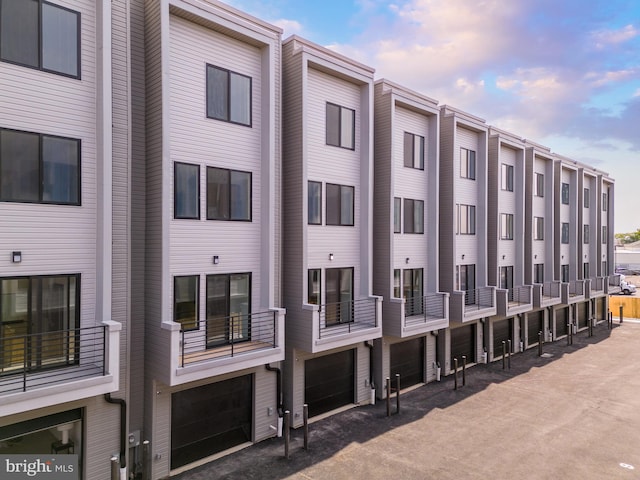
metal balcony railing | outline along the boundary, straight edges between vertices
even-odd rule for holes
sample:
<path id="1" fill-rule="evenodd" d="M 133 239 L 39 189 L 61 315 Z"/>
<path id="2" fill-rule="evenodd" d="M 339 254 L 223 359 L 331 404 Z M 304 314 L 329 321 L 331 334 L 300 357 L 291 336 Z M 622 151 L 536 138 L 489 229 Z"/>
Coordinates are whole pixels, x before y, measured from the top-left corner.
<path id="1" fill-rule="evenodd" d="M 542 284 L 542 293 L 543 297 L 554 298 L 560 298 L 561 294 L 561 283 L 557 281 L 551 282 L 546 282 Z"/>
<path id="2" fill-rule="evenodd" d="M 479 310 L 481 309 L 494 307 L 494 296 L 492 287 L 483 287 L 465 291 L 465 310 L 470 311 L 475 309 Z"/>
<path id="3" fill-rule="evenodd" d="M 584 295 L 584 281 L 580 280 L 573 280 L 569 282 L 569 296 L 573 297 L 578 296 Z"/>
<path id="4" fill-rule="evenodd" d="M 223 317 L 214 317 L 201 321 L 187 329 L 183 327 L 180 331 L 181 338 L 180 353 L 181 366 L 222 358 L 232 357 L 250 352 L 277 347 L 277 311 L 266 311 L 247 314 L 235 314 Z"/>
<path id="5" fill-rule="evenodd" d="M 414 325 L 425 322 L 431 319 L 438 319 L 445 318 L 446 314 L 445 309 L 445 295 L 438 293 L 432 293 L 424 296 L 405 299 L 404 322 L 405 326 Z"/>
<path id="6" fill-rule="evenodd" d="M 598 277 L 591 279 L 591 289 L 595 291 L 604 291 L 604 277 Z"/>
<path id="7" fill-rule="evenodd" d="M 621 277 L 619 274 L 608 275 L 608 282 L 610 287 L 620 287 Z"/>
<path id="8" fill-rule="evenodd" d="M 79 328 L 41 333 L 0 337 L 0 395 L 27 391 L 33 389 L 93 377 L 106 375 L 106 350 L 107 326 L 101 325 L 92 327 Z"/>
<path id="9" fill-rule="evenodd" d="M 325 304 L 320 306 L 319 311 L 319 322 L 318 337 L 319 339 L 334 335 L 347 334 L 352 332 L 370 328 L 374 328 L 378 326 L 378 316 L 376 298 L 366 298 L 357 300 Z"/>
<path id="10" fill-rule="evenodd" d="M 508 288 L 508 300 L 509 304 L 513 306 L 527 304 L 531 303 L 530 287 L 526 286 L 517 286 L 519 287 Z"/>

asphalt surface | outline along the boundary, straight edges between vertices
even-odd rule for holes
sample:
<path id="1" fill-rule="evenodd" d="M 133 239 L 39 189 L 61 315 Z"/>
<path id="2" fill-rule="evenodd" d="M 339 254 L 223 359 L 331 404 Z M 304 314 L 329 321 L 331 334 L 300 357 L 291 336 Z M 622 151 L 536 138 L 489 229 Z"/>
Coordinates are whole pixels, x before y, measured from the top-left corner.
<path id="1" fill-rule="evenodd" d="M 354 408 L 311 424 L 308 451 L 303 450 L 303 429 L 292 430 L 289 459 L 284 459 L 284 442 L 281 437 L 267 440 L 175 477 L 184 480 L 225 479 L 300 480 L 383 479 L 640 479 L 640 320 L 625 320 L 621 326 L 616 318 L 610 331 L 605 323 L 597 325 L 591 338 L 586 330 L 575 335 L 571 346 L 563 339 L 544 345 L 542 358 L 536 348 L 511 356 L 511 369 L 503 369 L 501 361 L 466 369 L 466 386 L 454 390 L 453 376 L 401 394 L 401 413 L 386 417 L 386 402 Z"/>

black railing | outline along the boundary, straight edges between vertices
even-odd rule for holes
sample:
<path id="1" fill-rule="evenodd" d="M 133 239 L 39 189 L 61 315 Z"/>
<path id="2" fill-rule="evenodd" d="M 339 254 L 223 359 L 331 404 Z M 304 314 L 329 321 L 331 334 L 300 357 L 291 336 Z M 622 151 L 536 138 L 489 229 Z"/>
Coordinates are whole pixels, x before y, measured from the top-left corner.
<path id="1" fill-rule="evenodd" d="M 428 321 L 430 319 L 440 319 L 445 317 L 445 299 L 443 294 L 433 293 L 423 296 L 405 299 L 405 325 L 411 325 Z"/>
<path id="2" fill-rule="evenodd" d="M 107 375 L 105 359 L 107 326 L 97 326 L 25 335 L 7 336 L 0 337 L 0 394 L 16 393 L 51 385 L 73 381 L 83 378 Z"/>
<path id="3" fill-rule="evenodd" d="M 584 281 L 574 280 L 569 282 L 569 295 L 573 297 L 574 296 L 579 296 L 584 295 Z"/>
<path id="4" fill-rule="evenodd" d="M 508 300 L 509 304 L 522 305 L 531 303 L 530 288 L 525 286 L 519 286 L 508 289 Z"/>
<path id="5" fill-rule="evenodd" d="M 561 294 L 560 286 L 560 282 L 546 282 L 542 284 L 542 293 L 543 297 L 559 298 Z"/>
<path id="6" fill-rule="evenodd" d="M 490 308 L 494 306 L 494 302 L 493 289 L 490 287 L 483 287 L 485 288 L 480 288 L 464 291 L 465 295 L 465 310 L 469 311 L 474 309 L 478 309 Z"/>
<path id="7" fill-rule="evenodd" d="M 351 301 L 326 304 L 320 306 L 319 313 L 319 338 L 348 333 L 369 328 L 374 328 L 378 325 L 376 299 L 362 299 Z"/>
<path id="8" fill-rule="evenodd" d="M 222 317 L 214 317 L 201 321 L 196 327 L 181 331 L 181 341 L 180 358 L 182 366 L 214 359 L 232 357 L 245 353 L 265 349 L 277 347 L 276 333 L 277 311 L 267 311 L 247 314 L 238 314 Z"/>

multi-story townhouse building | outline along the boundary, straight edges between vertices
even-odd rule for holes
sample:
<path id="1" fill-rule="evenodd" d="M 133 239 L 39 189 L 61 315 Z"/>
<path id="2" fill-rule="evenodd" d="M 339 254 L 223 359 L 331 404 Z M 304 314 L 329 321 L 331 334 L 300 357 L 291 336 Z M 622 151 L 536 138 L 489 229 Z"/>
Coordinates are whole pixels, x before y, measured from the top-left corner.
<path id="1" fill-rule="evenodd" d="M 383 338 L 375 340 L 374 378 L 378 396 L 382 399 L 388 392 L 383 391 L 385 378 L 400 375 L 402 388 L 437 379 L 436 335 L 448 327 L 448 294 L 438 292 L 439 109 L 436 101 L 386 80 L 377 80 L 375 84 L 375 131 L 374 238 L 373 286 L 374 293 L 383 298 Z"/>
<path id="2" fill-rule="evenodd" d="M 599 261 L 600 269 L 599 274 L 608 280 L 608 294 L 620 292 L 620 275 L 615 274 L 614 233 L 614 202 L 615 184 L 613 179 L 607 173 L 599 172 L 597 180 L 598 190 L 597 200 L 599 204 L 595 207 L 599 210 L 597 221 L 597 232 L 601 235 L 597 242 L 598 247 L 596 250 Z"/>
<path id="3" fill-rule="evenodd" d="M 533 309 L 532 285 L 525 280 L 525 243 L 521 240 L 525 238 L 526 208 L 526 170 L 525 143 L 521 138 L 491 126 L 489 130 L 488 163 L 488 276 L 489 284 L 497 287 L 496 296 L 497 315 L 485 322 L 484 327 L 485 331 L 484 348 L 489 360 L 500 358 L 510 348 L 512 352 L 519 351 L 524 331 L 525 314 Z"/>
<path id="4" fill-rule="evenodd" d="M 303 404 L 308 404 L 310 417 L 345 406 L 371 401 L 370 341 L 381 336 L 381 298 L 372 296 L 373 130 L 373 69 L 294 35 L 283 42 L 283 88 L 284 266 L 283 285 L 284 303 L 287 310 L 285 377 L 285 404 L 292 413 L 294 425 L 300 425 L 303 419 Z"/>
<path id="5" fill-rule="evenodd" d="M 488 154 L 488 128 L 484 120 L 448 106 L 442 106 L 440 114 L 440 142 L 439 267 L 440 289 L 450 293 L 449 302 L 450 328 L 437 338 L 440 344 L 439 359 L 444 374 L 448 374 L 454 367 L 454 358 L 461 364 L 463 355 L 469 364 L 483 360 L 483 325 L 487 318 L 497 314 L 496 297 L 496 287 L 488 283 Z"/>
<path id="6" fill-rule="evenodd" d="M 153 447 L 152 477 L 161 478 L 225 450 L 276 435 L 281 404 L 278 369 L 269 364 L 284 360 L 284 312 L 280 307 L 280 77 L 281 29 L 220 3 L 185 0 L 149 1 L 145 4 L 146 126 L 145 407 L 145 432 Z"/>
<path id="7" fill-rule="evenodd" d="M 1 0 L 0 5 L 0 263 L 0 454 L 77 453 L 82 478 L 108 478 L 113 454 L 120 452 L 119 465 L 125 468 L 126 452 L 120 425 L 127 420 L 122 406 L 128 399 L 126 354 L 128 349 L 129 317 L 129 164 L 128 137 L 129 85 L 126 2 L 118 0 L 108 2 L 88 0 L 19 1 Z"/>

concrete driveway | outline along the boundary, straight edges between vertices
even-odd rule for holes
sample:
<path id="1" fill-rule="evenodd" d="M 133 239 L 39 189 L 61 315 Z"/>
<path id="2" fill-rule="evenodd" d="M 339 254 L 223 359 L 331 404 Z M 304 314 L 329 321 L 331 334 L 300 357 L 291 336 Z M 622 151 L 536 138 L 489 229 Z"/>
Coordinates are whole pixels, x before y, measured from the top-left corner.
<path id="1" fill-rule="evenodd" d="M 585 331 L 577 334 L 571 346 L 563 339 L 543 346 L 544 356 L 539 358 L 537 348 L 512 356 L 511 369 L 502 370 L 502 361 L 467 369 L 467 385 L 454 391 L 452 377 L 401 394 L 401 412 L 387 418 L 385 402 L 351 409 L 310 425 L 310 451 L 302 450 L 302 429 L 293 431 L 290 460 L 283 459 L 283 439 L 267 440 L 176 477 L 184 480 L 223 479 L 303 479 L 307 480 L 376 479 L 640 479 L 640 322 L 628 319 L 620 326 L 617 321 L 611 331 L 604 323 L 595 328 L 593 338 Z"/>

